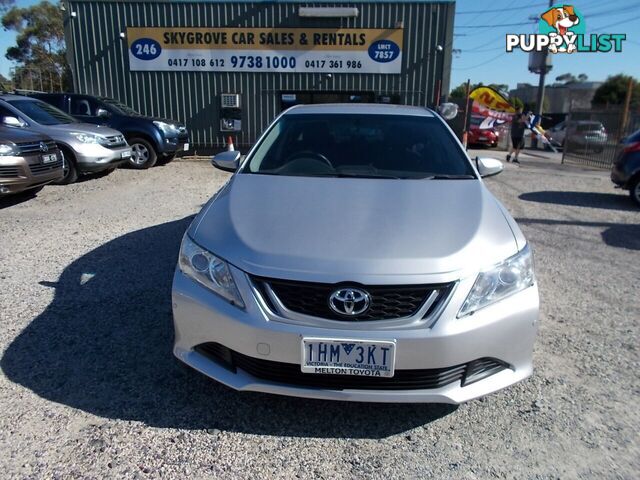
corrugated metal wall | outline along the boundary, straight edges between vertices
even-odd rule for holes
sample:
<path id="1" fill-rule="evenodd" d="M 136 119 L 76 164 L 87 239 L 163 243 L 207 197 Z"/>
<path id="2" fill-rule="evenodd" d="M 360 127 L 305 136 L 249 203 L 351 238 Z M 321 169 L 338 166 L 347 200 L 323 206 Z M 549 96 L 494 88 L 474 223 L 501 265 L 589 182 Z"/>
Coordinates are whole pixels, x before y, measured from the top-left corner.
<path id="1" fill-rule="evenodd" d="M 66 33 L 76 92 L 114 97 L 143 113 L 185 121 L 191 132 L 191 141 L 197 148 L 222 146 L 225 136 L 219 130 L 219 93 L 242 93 L 243 117 L 243 132 L 235 137 L 238 144 L 251 144 L 268 124 L 280 111 L 280 91 L 305 90 L 340 91 L 368 91 L 380 94 L 399 94 L 403 103 L 418 105 L 432 104 L 438 77 L 443 76 L 442 92 L 448 92 L 454 4 L 448 2 L 426 3 L 225 3 L 84 1 L 70 1 L 69 7 L 77 16 L 68 19 Z M 309 73 L 150 72 L 129 72 L 127 42 L 118 36 L 128 27 L 163 26 L 186 27 L 308 27 L 392 28 L 402 21 L 405 29 L 402 75 L 364 74 L 334 74 L 330 80 L 325 74 Z M 357 18 L 323 19 L 301 19 L 296 12 L 300 6 L 357 6 L 361 14 Z M 438 44 L 446 46 L 444 52 L 435 52 Z"/>

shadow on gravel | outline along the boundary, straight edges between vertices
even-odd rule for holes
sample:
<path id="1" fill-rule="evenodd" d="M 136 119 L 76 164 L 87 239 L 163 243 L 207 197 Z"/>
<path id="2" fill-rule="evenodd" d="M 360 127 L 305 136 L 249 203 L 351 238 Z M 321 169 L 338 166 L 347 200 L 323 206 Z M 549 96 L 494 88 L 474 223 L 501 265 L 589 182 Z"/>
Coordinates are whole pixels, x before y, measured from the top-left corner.
<path id="1" fill-rule="evenodd" d="M 609 246 L 634 250 L 640 250 L 640 224 L 626 224 L 603 222 L 591 222 L 568 220 L 534 219 L 529 218 L 516 218 L 517 223 L 528 225 L 538 224 L 545 225 L 561 225 L 587 227 L 606 228 L 601 234 L 602 240 Z"/>
<path id="2" fill-rule="evenodd" d="M 10 380 L 31 390 L 43 398 L 110 419 L 141 421 L 150 426 L 189 429 L 216 429 L 257 434 L 313 437 L 382 438 L 423 425 L 453 412 L 456 407 L 445 405 L 396 405 L 324 402 L 259 394 L 238 393 L 180 365 L 172 354 L 173 333 L 170 298 L 171 281 L 181 238 L 193 217 L 133 232 L 111 241 L 81 257 L 66 268 L 58 282 L 40 282 L 55 289 L 54 301 L 9 345 L 0 362 L 3 372 Z"/>
<path id="3" fill-rule="evenodd" d="M 633 202 L 628 195 L 617 194 L 613 193 L 583 192 L 557 191 L 539 191 L 535 192 L 523 193 L 518 197 L 522 200 L 543 203 L 571 206 L 588 207 L 606 209 L 632 211 L 638 211 L 638 207 Z"/>

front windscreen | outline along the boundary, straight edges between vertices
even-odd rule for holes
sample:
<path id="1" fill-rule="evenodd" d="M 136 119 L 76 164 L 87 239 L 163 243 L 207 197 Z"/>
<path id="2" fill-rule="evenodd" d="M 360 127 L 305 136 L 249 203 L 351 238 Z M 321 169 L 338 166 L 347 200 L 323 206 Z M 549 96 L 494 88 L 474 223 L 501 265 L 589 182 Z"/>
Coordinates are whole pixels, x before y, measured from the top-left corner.
<path id="1" fill-rule="evenodd" d="M 77 121 L 72 117 L 55 107 L 47 103 L 37 100 L 19 99 L 17 100 L 9 100 L 8 102 L 14 107 L 36 122 L 42 125 L 55 125 L 73 123 Z"/>
<path id="2" fill-rule="evenodd" d="M 242 173 L 302 176 L 322 176 L 376 178 L 476 178 L 467 158 L 448 129 L 443 126 L 439 119 L 423 116 L 360 114 L 290 114 L 284 116 L 269 130 L 244 168 Z"/>
<path id="3" fill-rule="evenodd" d="M 114 110 L 118 113 L 125 115 L 134 116 L 140 116 L 140 113 L 136 111 L 130 107 L 114 99 L 106 97 L 99 97 L 98 99 Z"/>

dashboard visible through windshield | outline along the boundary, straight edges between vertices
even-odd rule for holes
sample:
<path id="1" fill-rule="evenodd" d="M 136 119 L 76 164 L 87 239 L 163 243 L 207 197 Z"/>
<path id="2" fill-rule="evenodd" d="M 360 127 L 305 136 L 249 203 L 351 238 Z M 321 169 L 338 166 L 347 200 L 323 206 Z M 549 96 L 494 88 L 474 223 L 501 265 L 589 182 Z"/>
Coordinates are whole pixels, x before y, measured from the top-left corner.
<path id="1" fill-rule="evenodd" d="M 243 169 L 243 173 L 300 176 L 308 176 L 415 179 L 428 178 L 476 178 L 471 166 L 450 132 L 444 127 L 439 119 L 425 116 L 354 114 L 291 114 L 284 116 L 273 125 Z"/>

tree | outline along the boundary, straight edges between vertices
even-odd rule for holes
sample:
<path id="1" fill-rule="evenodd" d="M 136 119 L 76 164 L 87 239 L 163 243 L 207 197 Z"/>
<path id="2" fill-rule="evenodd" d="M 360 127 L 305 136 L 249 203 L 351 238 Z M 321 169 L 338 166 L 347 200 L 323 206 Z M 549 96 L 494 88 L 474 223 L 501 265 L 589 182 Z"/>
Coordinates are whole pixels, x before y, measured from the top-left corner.
<path id="1" fill-rule="evenodd" d="M 577 77 L 570 73 L 565 73 L 565 74 L 557 76 L 555 80 L 558 82 L 563 82 L 560 84 L 566 85 L 574 83 L 583 83 L 588 79 L 588 75 L 581 73 Z"/>
<path id="2" fill-rule="evenodd" d="M 516 110 L 520 109 L 523 109 L 524 111 L 524 104 L 522 100 L 518 97 L 514 97 L 510 97 L 510 99 L 509 100 L 511 104 Z"/>
<path id="3" fill-rule="evenodd" d="M 13 81 L 17 88 L 25 88 L 47 90 L 60 90 L 68 88 L 70 75 L 65 53 L 63 17 L 60 7 L 43 0 L 41 3 L 24 8 L 14 7 L 8 10 L 2 17 L 2 25 L 7 30 L 12 30 L 16 32 L 16 45 L 8 47 L 5 57 L 18 64 L 13 75 Z"/>
<path id="4" fill-rule="evenodd" d="M 592 101 L 592 105 L 622 105 L 625 101 L 630 79 L 632 83 L 631 108 L 640 107 L 640 84 L 637 80 L 630 76 L 622 74 L 612 76 L 609 76 L 606 80 L 595 92 Z"/>

